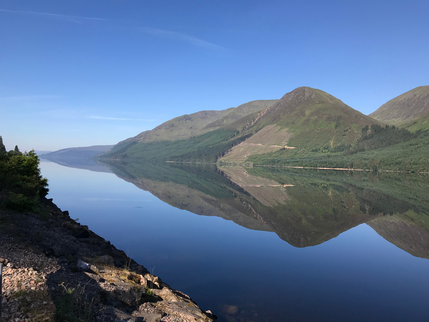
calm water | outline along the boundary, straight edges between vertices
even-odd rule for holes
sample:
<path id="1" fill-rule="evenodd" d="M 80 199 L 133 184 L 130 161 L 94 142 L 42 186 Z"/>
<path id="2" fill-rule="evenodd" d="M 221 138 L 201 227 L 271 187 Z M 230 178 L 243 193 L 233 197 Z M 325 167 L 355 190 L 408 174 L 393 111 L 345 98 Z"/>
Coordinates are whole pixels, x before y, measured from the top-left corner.
<path id="1" fill-rule="evenodd" d="M 429 321 L 429 259 L 427 223 L 427 200 L 422 200 L 411 191 L 400 201 L 396 185 L 388 182 L 378 190 L 373 190 L 379 178 L 360 178 L 356 186 L 349 177 L 344 184 L 341 178 L 324 183 L 323 178 L 313 178 L 307 175 L 297 177 L 270 172 L 244 175 L 244 170 L 225 170 L 232 182 L 219 172 L 201 171 L 189 175 L 189 169 L 167 168 L 161 171 L 151 168 L 128 167 L 112 169 L 116 173 L 98 172 L 61 166 L 55 163 L 42 161 L 42 175 L 49 179 L 50 197 L 63 210 L 68 210 L 71 216 L 113 244 L 173 287 L 187 293 L 204 309 L 210 309 L 223 321 Z M 414 185 L 421 191 L 425 180 L 410 185 L 409 180 L 397 186 Z M 397 207 L 402 215 L 391 216 L 391 207 Z M 384 215 L 380 214 L 383 204 L 388 208 Z M 382 194 L 383 189 L 390 189 L 391 195 Z M 415 195 L 416 203 L 411 202 Z"/>

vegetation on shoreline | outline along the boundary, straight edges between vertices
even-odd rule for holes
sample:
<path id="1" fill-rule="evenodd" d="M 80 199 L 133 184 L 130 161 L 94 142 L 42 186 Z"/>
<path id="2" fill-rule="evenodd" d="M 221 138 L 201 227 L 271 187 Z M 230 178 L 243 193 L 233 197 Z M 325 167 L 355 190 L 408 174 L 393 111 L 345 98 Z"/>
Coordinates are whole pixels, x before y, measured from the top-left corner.
<path id="1" fill-rule="evenodd" d="M 45 197 L 48 192 L 48 182 L 46 178 L 42 178 L 39 167 L 39 159 L 33 151 L 21 153 L 16 145 L 15 149 L 7 152 L 0 135 L 0 208 L 7 208 L 19 211 L 34 210 L 39 203 L 40 198 Z"/>

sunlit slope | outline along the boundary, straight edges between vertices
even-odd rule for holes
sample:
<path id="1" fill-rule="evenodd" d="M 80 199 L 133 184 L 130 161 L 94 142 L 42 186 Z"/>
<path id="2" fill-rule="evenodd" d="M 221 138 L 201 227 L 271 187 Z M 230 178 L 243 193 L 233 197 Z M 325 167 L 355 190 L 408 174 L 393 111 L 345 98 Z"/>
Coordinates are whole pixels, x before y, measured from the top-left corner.
<path id="1" fill-rule="evenodd" d="M 256 120 L 249 129 L 257 133 L 231 150 L 220 160 L 227 162 L 244 162 L 248 156 L 259 154 L 270 153 L 280 150 L 311 151 L 317 149 L 333 149 L 355 143 L 360 136 L 362 127 L 379 122 L 351 108 L 338 99 L 327 93 L 320 90 L 307 87 L 300 87 L 285 95 Z"/>
<path id="2" fill-rule="evenodd" d="M 235 108 L 231 108 L 220 111 L 203 111 L 188 115 L 184 115 L 165 122 L 152 130 L 143 132 L 134 137 L 125 140 L 120 142 L 107 153 L 103 157 L 121 158 L 126 157 L 167 159 L 171 156 L 174 158 L 181 155 L 194 152 L 202 147 L 209 147 L 218 151 L 219 147 L 212 146 L 222 142 L 224 143 L 232 138 L 236 132 L 236 128 L 228 126 L 241 118 L 264 109 L 275 103 L 277 100 L 258 100 L 243 104 Z M 158 154 L 161 150 L 163 151 L 162 155 Z"/>
<path id="3" fill-rule="evenodd" d="M 412 131 L 429 129 L 429 86 L 420 86 L 400 95 L 384 104 L 374 112 L 368 115 L 384 123 L 401 127 L 405 127 Z"/>

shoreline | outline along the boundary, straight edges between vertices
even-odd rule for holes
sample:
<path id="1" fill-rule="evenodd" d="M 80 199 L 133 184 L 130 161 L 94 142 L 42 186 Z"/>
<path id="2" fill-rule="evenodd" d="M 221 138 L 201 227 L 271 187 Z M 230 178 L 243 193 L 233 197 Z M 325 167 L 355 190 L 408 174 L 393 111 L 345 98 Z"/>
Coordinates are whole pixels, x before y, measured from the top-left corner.
<path id="1" fill-rule="evenodd" d="M 190 162 L 179 161 L 164 161 L 167 163 L 190 164 L 214 165 L 219 168 L 231 166 L 238 166 L 246 168 L 251 167 L 261 167 L 284 168 L 299 169 L 322 170 L 347 171 L 368 172 L 373 172 L 373 170 L 366 168 L 365 169 L 359 168 L 351 168 L 329 167 L 314 167 L 298 166 L 276 165 L 254 164 L 250 162 L 241 163 L 229 162 L 222 161 L 219 163 Z M 429 171 L 419 171 L 413 172 L 413 170 L 391 170 L 377 169 L 377 172 L 386 173 L 393 173 L 416 174 L 429 174 Z"/>
<path id="2" fill-rule="evenodd" d="M 85 226 L 70 218 L 68 211 L 63 211 L 54 204 L 51 199 L 41 199 L 41 211 L 37 214 L 33 212 L 23 213 L 7 210 L 0 210 L 0 263 L 3 263 L 1 321 L 68 321 L 65 316 L 72 314 L 84 321 L 126 321 L 177 322 L 182 321 L 209 322 L 218 319 L 209 311 L 204 312 L 188 295 L 174 289 L 129 257 L 123 252 Z M 70 308 L 63 308 L 66 303 Z"/>

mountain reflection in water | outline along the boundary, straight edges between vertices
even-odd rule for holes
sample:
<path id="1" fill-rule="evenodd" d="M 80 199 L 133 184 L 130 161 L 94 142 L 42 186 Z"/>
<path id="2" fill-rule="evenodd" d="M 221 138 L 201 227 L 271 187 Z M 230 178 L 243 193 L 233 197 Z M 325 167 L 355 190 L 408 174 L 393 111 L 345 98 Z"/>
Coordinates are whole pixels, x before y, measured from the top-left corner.
<path id="1" fill-rule="evenodd" d="M 136 226 L 134 234 L 124 229 L 126 235 L 120 235 L 118 226 L 111 230 L 112 236 L 101 234 L 126 251 L 129 244 L 136 248 L 131 250 L 131 256 L 146 266 L 158 255 L 164 258 L 156 261 L 157 271 L 167 282 L 195 298 L 200 306 L 213 310 L 224 321 L 287 321 L 286 314 L 291 321 L 377 321 L 384 319 L 392 321 L 415 320 L 428 317 L 421 303 L 429 295 L 427 291 L 426 261 L 414 257 L 429 258 L 429 188 L 427 177 L 398 174 L 303 170 L 261 167 L 248 168 L 168 163 L 157 164 L 125 163 L 108 163 L 107 167 L 118 177 L 150 193 L 169 205 L 203 216 L 220 217 L 252 230 L 234 230 L 229 224 L 226 230 L 209 236 L 202 235 L 221 228 L 218 222 L 201 220 L 195 222 L 185 215 L 168 217 L 161 211 L 147 208 L 124 219 L 108 219 L 105 213 L 92 219 L 91 229 L 99 217 L 100 225 L 116 225 L 120 222 Z M 183 230 L 185 235 L 196 232 L 196 239 L 188 239 L 165 225 L 177 225 L 182 220 L 187 226 L 176 226 L 176 230 Z M 390 243 L 416 257 L 409 256 L 395 247 L 381 245 L 376 234 L 368 235 L 372 229 Z M 269 234 L 257 232 L 275 232 L 283 241 L 273 242 Z M 141 248 L 148 240 L 158 243 L 160 247 Z M 341 248 L 334 240 L 349 243 Z M 216 224 L 216 228 L 202 227 L 207 223 Z M 336 237 L 349 229 L 347 236 Z M 131 241 L 119 244 L 132 235 Z M 201 246 L 190 246 L 200 241 Z M 228 234 L 238 233 L 234 238 Z M 144 231 L 144 226 L 151 226 Z"/>
<path id="2" fill-rule="evenodd" d="M 429 259 L 429 184 L 426 177 L 387 173 L 375 175 L 369 172 L 354 172 L 319 170 L 293 170 L 281 168 L 257 167 L 253 168 L 233 167 L 217 167 L 213 165 L 191 165 L 171 163 L 164 164 L 130 163 L 117 164 L 109 163 L 109 168 L 119 177 L 151 193 L 172 206 L 190 211 L 198 215 L 215 216 L 230 220 L 246 228 L 274 232 L 283 240 L 296 247 L 304 247 L 318 245 L 362 223 L 366 223 L 384 238 L 398 247 L 415 256 Z"/>

